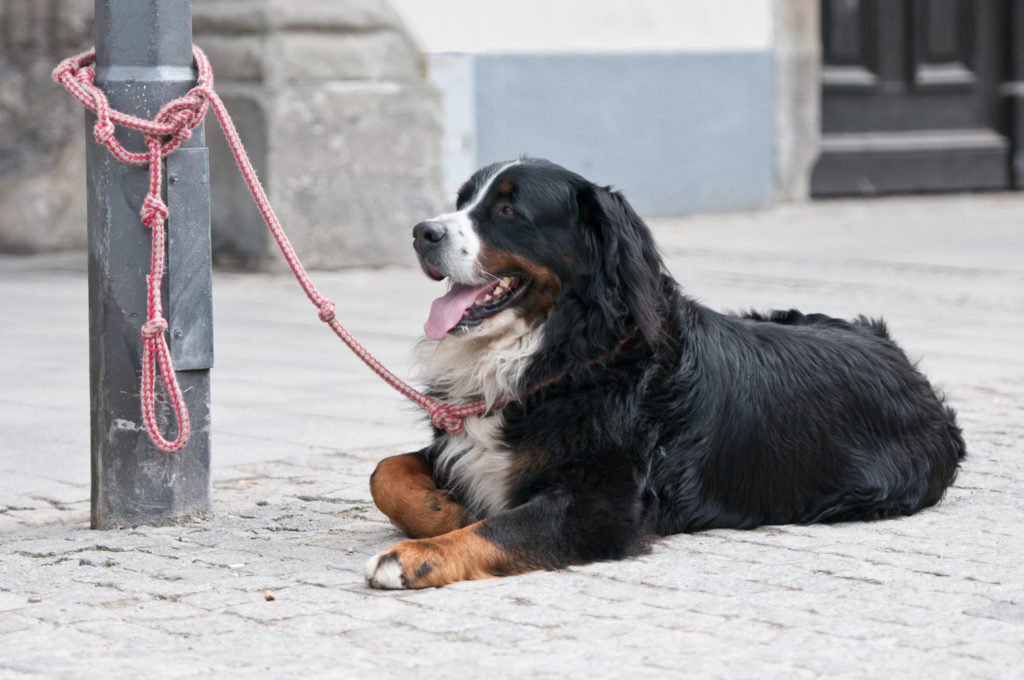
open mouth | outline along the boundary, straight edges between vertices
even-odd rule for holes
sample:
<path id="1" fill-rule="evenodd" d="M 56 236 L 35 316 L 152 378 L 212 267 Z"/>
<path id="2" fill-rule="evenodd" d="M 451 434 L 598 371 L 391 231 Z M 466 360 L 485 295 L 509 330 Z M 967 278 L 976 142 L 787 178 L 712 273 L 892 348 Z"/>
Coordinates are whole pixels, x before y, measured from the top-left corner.
<path id="1" fill-rule="evenodd" d="M 448 293 L 434 301 L 431 307 L 430 315 L 424 327 L 425 335 L 438 341 L 451 331 L 476 325 L 488 318 L 497 314 L 515 303 L 525 292 L 530 282 L 526 278 L 518 274 L 508 274 L 503 276 L 496 276 L 493 280 L 481 285 L 470 285 L 454 283 Z"/>

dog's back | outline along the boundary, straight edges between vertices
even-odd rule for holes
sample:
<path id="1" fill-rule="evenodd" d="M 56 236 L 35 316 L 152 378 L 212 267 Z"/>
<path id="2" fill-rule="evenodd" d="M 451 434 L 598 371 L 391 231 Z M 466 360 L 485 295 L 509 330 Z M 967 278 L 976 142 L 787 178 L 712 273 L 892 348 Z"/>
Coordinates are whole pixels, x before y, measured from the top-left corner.
<path id="1" fill-rule="evenodd" d="M 700 361 L 683 363 L 674 382 L 693 395 L 673 418 L 680 426 L 669 431 L 663 445 L 666 455 L 655 462 L 654 482 L 660 506 L 660 534 L 724 527 L 751 527 L 763 524 L 830 522 L 871 519 L 909 514 L 938 502 L 953 479 L 966 449 L 953 412 L 890 338 L 883 322 L 863 317 L 850 321 L 792 310 L 729 316 L 699 306 L 688 306 L 689 314 L 699 316 L 681 331 L 688 346 L 683 355 L 700 357 Z"/>

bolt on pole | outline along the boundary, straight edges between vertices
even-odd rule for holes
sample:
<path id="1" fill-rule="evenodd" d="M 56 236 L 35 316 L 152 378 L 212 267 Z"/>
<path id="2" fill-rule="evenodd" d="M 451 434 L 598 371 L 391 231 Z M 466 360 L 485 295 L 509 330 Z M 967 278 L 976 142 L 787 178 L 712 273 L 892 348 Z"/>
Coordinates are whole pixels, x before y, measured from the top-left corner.
<path id="1" fill-rule="evenodd" d="M 210 458 L 210 371 L 213 362 L 209 183 L 208 159 L 202 124 L 193 130 L 191 138 L 165 160 L 165 201 L 169 207 L 166 274 L 163 291 L 171 356 L 193 425 L 190 443 L 174 456 L 154 449 L 145 430 L 140 407 L 141 344 L 140 330 L 147 313 L 146 279 L 151 255 L 151 232 L 141 223 L 139 213 L 148 185 L 147 168 L 124 165 L 93 139 L 94 114 L 86 114 L 91 422 L 91 526 L 96 529 L 172 524 L 204 517 L 211 513 Z M 191 0 L 95 0 L 96 84 L 106 93 L 112 108 L 150 120 L 164 103 L 186 93 L 197 81 L 192 63 Z M 165 436 L 174 439 L 177 425 L 159 382 L 156 412 Z M 129 151 L 146 151 L 142 134 L 118 127 L 117 137 Z"/>

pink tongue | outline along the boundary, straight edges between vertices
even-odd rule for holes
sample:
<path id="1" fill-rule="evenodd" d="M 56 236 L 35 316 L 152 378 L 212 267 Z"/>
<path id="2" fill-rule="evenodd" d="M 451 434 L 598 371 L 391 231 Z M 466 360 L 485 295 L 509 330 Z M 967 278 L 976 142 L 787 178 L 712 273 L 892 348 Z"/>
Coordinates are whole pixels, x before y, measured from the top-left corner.
<path id="1" fill-rule="evenodd" d="M 455 284 L 447 294 L 435 300 L 432 304 L 429 317 L 424 326 L 424 331 L 429 338 L 439 340 L 445 337 L 449 330 L 456 326 L 481 293 L 491 287 L 491 283 L 480 286 L 469 286 L 462 284 Z"/>

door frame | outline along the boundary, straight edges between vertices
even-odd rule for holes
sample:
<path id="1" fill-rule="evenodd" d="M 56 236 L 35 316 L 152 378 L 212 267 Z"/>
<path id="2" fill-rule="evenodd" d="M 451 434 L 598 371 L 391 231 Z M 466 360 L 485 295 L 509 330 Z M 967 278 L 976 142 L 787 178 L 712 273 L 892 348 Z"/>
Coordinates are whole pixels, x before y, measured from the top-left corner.
<path id="1" fill-rule="evenodd" d="M 1009 99 L 1009 112 L 1008 133 L 1011 146 L 1011 187 L 1017 190 L 1024 190 L 1024 0 L 1009 0 L 1008 42 L 1009 48 L 1008 80 L 1002 84 L 1001 93 Z"/>

